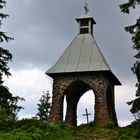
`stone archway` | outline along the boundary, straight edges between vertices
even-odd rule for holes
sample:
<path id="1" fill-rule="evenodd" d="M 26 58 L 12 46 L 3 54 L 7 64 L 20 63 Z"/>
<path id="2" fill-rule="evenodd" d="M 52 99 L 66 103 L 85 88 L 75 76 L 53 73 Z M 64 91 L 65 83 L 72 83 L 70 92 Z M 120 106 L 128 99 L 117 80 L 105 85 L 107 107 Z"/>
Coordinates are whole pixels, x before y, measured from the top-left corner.
<path id="1" fill-rule="evenodd" d="M 65 122 L 74 125 L 78 124 L 77 123 L 77 113 L 76 115 L 77 108 L 77 104 L 81 96 L 87 91 L 91 89 L 94 92 L 95 96 L 95 114 L 94 119 L 96 123 L 101 123 L 108 120 L 114 121 L 116 125 L 117 124 L 116 113 L 115 114 L 114 99 L 114 86 L 110 80 L 106 75 L 102 74 L 90 73 L 92 74 L 86 73 L 82 74 L 84 73 L 75 74 L 71 73 L 71 74 L 58 75 L 54 78 L 53 87 L 53 91 L 52 106 L 50 115 L 49 120 L 51 122 L 58 122 L 63 120 L 63 103 L 64 97 L 66 94 L 67 108 Z M 112 110 L 110 110 L 110 105 L 112 108 Z"/>
<path id="2" fill-rule="evenodd" d="M 91 89 L 89 85 L 88 85 L 84 82 L 80 80 L 75 80 L 77 81 L 72 82 L 67 88 L 65 91 L 66 98 L 67 104 L 67 108 L 65 122 L 73 125 L 77 125 L 77 105 L 79 101 L 79 100 L 83 94 L 87 91 Z"/>

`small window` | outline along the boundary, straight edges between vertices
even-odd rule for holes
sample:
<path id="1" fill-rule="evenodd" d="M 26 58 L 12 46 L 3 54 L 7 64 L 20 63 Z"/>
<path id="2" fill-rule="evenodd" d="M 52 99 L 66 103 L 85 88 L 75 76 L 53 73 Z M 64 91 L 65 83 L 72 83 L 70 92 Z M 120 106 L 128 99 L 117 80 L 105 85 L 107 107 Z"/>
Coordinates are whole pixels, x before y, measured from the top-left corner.
<path id="1" fill-rule="evenodd" d="M 89 21 L 87 20 L 82 20 L 81 22 L 81 26 L 88 26 Z"/>
<path id="2" fill-rule="evenodd" d="M 81 28 L 80 30 L 80 34 L 87 34 L 88 32 L 88 28 Z"/>

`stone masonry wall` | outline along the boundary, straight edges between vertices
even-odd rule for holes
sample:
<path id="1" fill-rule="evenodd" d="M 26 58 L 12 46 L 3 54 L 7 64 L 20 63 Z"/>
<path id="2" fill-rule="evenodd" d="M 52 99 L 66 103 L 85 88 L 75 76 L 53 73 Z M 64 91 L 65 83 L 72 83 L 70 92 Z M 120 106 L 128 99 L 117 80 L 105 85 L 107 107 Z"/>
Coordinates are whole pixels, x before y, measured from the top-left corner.
<path id="1" fill-rule="evenodd" d="M 64 74 L 58 74 L 54 76 L 53 89 L 52 107 L 49 119 L 50 122 L 58 122 L 63 120 L 63 105 L 64 95 L 66 95 L 67 102 L 66 123 L 71 123 L 69 124 L 76 125 L 77 123 L 77 105 L 80 98 L 85 92 L 91 89 L 94 92 L 95 96 L 95 112 L 94 121 L 98 123 L 101 123 L 108 120 L 112 120 L 117 126 L 117 121 L 115 109 L 114 100 L 114 85 L 110 79 L 106 74 L 94 73 L 68 73 Z"/>

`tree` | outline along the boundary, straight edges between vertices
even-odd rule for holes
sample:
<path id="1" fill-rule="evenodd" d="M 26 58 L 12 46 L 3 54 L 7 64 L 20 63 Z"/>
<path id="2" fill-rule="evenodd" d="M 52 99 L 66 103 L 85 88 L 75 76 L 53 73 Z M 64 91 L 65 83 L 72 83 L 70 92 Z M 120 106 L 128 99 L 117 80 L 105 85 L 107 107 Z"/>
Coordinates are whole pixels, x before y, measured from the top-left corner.
<path id="1" fill-rule="evenodd" d="M 21 106 L 17 106 L 17 102 L 20 100 L 24 100 L 23 98 L 17 97 L 19 96 L 14 97 L 7 87 L 3 85 L 4 81 L 3 80 L 3 76 L 6 75 L 7 77 L 12 75 L 11 74 L 9 71 L 8 62 L 12 60 L 12 54 L 8 51 L 10 50 L 5 49 L 1 47 L 0 48 L 0 120 L 4 113 L 4 119 L 7 121 L 12 121 L 16 119 L 17 113 L 22 108 Z M 7 36 L 5 32 L 1 30 L 2 26 L 2 21 L 3 19 L 8 17 L 10 15 L 3 13 L 0 12 L 0 44 L 5 41 L 8 42 L 14 39 L 8 36 Z M 0 0 L 0 10 L 3 9 L 6 5 L 6 0 Z"/>
<path id="2" fill-rule="evenodd" d="M 3 84 L 2 77 L 5 73 L 6 76 L 10 76 L 11 75 L 9 71 L 8 62 L 12 60 L 12 55 L 8 50 L 1 47 L 0 48 L 0 82 L 1 86 Z M 13 38 L 7 36 L 5 32 L 1 30 L 0 30 L 0 43 L 2 43 L 4 41 L 8 42 L 9 40 L 13 40 Z M 8 17 L 10 15 L 6 14 L 0 12 L 0 29 L 1 29 L 2 23 L 2 21 L 3 19 Z M 6 5 L 6 1 L 4 0 L 0 0 L 0 10 Z"/>
<path id="3" fill-rule="evenodd" d="M 40 119 L 41 120 L 48 120 L 48 119 L 50 112 L 51 103 L 50 102 L 51 97 L 50 96 L 49 91 L 45 92 L 43 90 L 43 95 L 41 97 L 39 101 L 41 103 L 37 104 L 38 108 L 38 112 L 37 115 Z"/>
<path id="4" fill-rule="evenodd" d="M 135 51 L 136 49 L 136 53 L 134 57 L 135 58 L 135 62 L 132 68 L 133 73 L 135 74 L 137 79 L 136 88 L 137 88 L 136 93 L 136 99 L 132 100 L 133 101 L 128 102 L 128 105 L 131 105 L 131 109 L 130 110 L 134 115 L 136 119 L 140 119 L 140 17 L 135 21 L 137 22 L 133 25 L 132 25 L 125 27 L 125 30 L 131 34 L 132 36 L 132 41 L 133 45 L 132 47 Z M 131 8 L 134 9 L 136 8 L 136 6 L 140 5 L 140 0 L 127 0 L 129 1 L 121 5 L 120 6 L 122 12 L 125 13 L 129 14 Z"/>
<path id="5" fill-rule="evenodd" d="M 1 94 L 0 99 L 0 120 L 6 122 L 12 121 L 13 122 L 17 120 L 17 115 L 20 110 L 24 108 L 22 107 L 17 105 L 17 104 L 19 100 L 23 101 L 25 99 L 18 96 L 15 96 L 15 97 L 11 94 L 7 88 L 0 86 L 0 96 Z"/>

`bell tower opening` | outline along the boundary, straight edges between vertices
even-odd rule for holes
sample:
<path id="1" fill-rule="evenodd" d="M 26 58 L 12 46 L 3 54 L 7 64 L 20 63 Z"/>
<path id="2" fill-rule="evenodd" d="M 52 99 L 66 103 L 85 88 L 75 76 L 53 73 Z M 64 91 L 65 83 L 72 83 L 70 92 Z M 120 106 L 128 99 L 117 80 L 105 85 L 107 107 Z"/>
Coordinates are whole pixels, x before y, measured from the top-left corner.
<path id="1" fill-rule="evenodd" d="M 95 106 L 94 108 L 95 104 L 95 96 L 93 91 L 92 90 L 88 90 L 90 91 L 85 92 L 81 98 L 80 99 L 78 103 L 77 110 L 77 125 L 83 124 L 87 124 L 87 115 L 84 114 L 86 114 L 86 110 L 85 112 L 86 108 L 88 112 L 87 111 L 88 115 L 88 120 L 89 122 L 93 122 L 94 121 L 94 117 L 95 109 L 94 111 Z"/>
<path id="2" fill-rule="evenodd" d="M 86 3 L 84 7 L 85 9 L 85 14 L 83 16 L 76 18 L 76 19 L 79 24 L 79 34 L 92 34 L 93 36 L 93 24 L 96 24 L 95 20 L 93 19 L 94 18 L 89 15 L 88 14 L 89 11 L 87 3 Z"/>
<path id="3" fill-rule="evenodd" d="M 79 24 L 81 25 L 79 25 L 80 27 L 80 34 L 86 34 L 91 33 L 92 35 L 92 25 L 90 28 L 91 22 L 89 19 L 84 19 L 82 20 L 81 20 Z"/>

